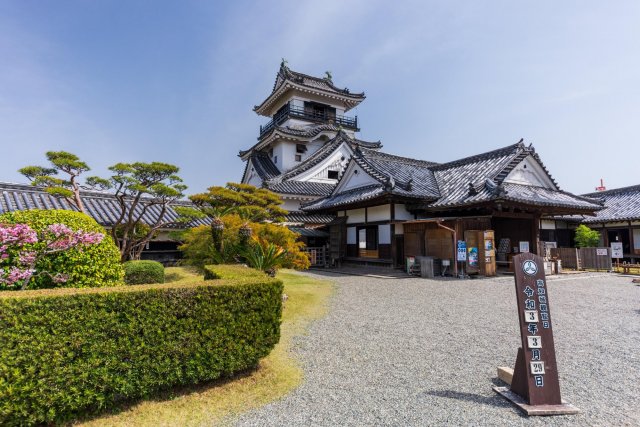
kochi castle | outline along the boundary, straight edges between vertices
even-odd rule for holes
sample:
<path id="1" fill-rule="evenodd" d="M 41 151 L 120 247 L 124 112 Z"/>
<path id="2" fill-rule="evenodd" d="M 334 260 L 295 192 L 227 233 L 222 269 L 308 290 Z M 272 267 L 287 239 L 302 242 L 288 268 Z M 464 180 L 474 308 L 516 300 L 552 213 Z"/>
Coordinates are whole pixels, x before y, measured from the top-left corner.
<path id="1" fill-rule="evenodd" d="M 239 156 L 246 164 L 241 182 L 269 189 L 282 197 L 284 209 L 290 212 L 290 222 L 311 223 L 321 223 L 325 221 L 308 217 L 300 211 L 301 205 L 330 195 L 355 151 L 360 147 L 375 150 L 381 149 L 381 142 L 368 142 L 357 139 L 356 134 L 359 130 L 357 116 L 348 115 L 349 111 L 360 104 L 365 98 L 364 93 L 353 93 L 348 89 L 335 86 L 329 72 L 323 79 L 293 71 L 283 61 L 277 74 L 271 93 L 258 105 L 253 108 L 255 112 L 270 119 L 266 124 L 261 126 L 257 143 L 247 150 L 240 151 Z"/>

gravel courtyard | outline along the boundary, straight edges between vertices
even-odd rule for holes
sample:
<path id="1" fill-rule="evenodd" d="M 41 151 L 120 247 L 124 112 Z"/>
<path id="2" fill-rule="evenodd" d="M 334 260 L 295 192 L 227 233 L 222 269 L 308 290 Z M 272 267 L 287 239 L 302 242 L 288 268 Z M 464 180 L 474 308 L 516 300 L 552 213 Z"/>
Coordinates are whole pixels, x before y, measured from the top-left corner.
<path id="1" fill-rule="evenodd" d="M 516 407 L 492 391 L 491 386 L 497 383 L 496 366 L 513 366 L 520 341 L 512 277 L 459 281 L 438 281 L 414 278 L 390 279 L 324 273 L 324 277 L 338 284 L 328 316 L 311 326 L 309 334 L 298 339 L 295 350 L 303 362 L 305 379 L 301 387 L 283 399 L 241 417 L 237 424 L 243 426 L 436 425 L 640 425 L 640 287 L 632 284 L 630 278 L 604 274 L 549 277 L 548 285 L 563 399 L 581 409 L 582 413 L 574 416 L 525 417 Z"/>

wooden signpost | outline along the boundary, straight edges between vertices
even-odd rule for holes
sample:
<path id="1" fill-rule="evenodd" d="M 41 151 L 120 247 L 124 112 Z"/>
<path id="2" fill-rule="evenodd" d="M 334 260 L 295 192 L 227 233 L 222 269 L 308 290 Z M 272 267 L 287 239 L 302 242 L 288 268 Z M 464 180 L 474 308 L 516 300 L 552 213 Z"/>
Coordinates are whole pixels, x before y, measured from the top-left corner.
<path id="1" fill-rule="evenodd" d="M 562 401 L 560 391 L 552 328 L 551 312 L 543 261 L 541 257 L 531 253 L 524 253 L 513 257 L 518 313 L 521 333 L 522 345 L 518 350 L 510 388 L 494 386 L 495 391 L 511 401 L 529 415 L 558 415 L 575 414 L 579 412 L 577 408 Z"/>

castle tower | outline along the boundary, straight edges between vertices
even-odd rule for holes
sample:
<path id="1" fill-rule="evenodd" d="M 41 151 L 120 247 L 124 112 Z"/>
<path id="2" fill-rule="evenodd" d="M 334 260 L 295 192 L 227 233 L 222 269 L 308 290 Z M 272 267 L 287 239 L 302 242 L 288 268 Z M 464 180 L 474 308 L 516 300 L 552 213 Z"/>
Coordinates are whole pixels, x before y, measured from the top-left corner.
<path id="1" fill-rule="evenodd" d="M 269 189 L 279 194 L 284 200 L 284 208 L 291 212 L 298 212 L 301 203 L 305 203 L 330 194 L 354 151 L 358 145 L 374 149 L 382 147 L 378 141 L 372 143 L 358 140 L 355 134 L 359 130 L 357 117 L 346 114 L 366 98 L 364 93 L 351 93 L 348 89 L 335 86 L 329 73 L 320 78 L 293 71 L 282 61 L 272 91 L 262 103 L 253 108 L 257 114 L 270 118 L 260 129 L 257 143 L 249 149 L 240 151 L 239 156 L 246 164 L 242 182 Z"/>

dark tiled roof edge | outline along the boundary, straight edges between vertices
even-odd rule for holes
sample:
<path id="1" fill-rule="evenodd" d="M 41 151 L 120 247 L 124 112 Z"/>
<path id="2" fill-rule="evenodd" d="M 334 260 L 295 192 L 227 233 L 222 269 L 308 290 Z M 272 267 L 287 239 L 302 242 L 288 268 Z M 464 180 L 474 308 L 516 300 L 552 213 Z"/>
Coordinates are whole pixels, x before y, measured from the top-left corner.
<path id="1" fill-rule="evenodd" d="M 587 197 L 595 197 L 599 198 L 603 196 L 621 194 L 632 192 L 640 192 L 640 184 L 635 185 L 607 190 L 583 194 L 582 196 Z"/>
<path id="2" fill-rule="evenodd" d="M 480 161 L 498 157 L 506 156 L 510 154 L 515 154 L 517 150 L 524 150 L 526 148 L 521 139 L 520 142 L 501 148 L 487 152 L 471 156 L 445 163 L 438 164 L 431 167 L 433 171 L 445 170 L 462 166 L 469 163 L 474 163 Z"/>

